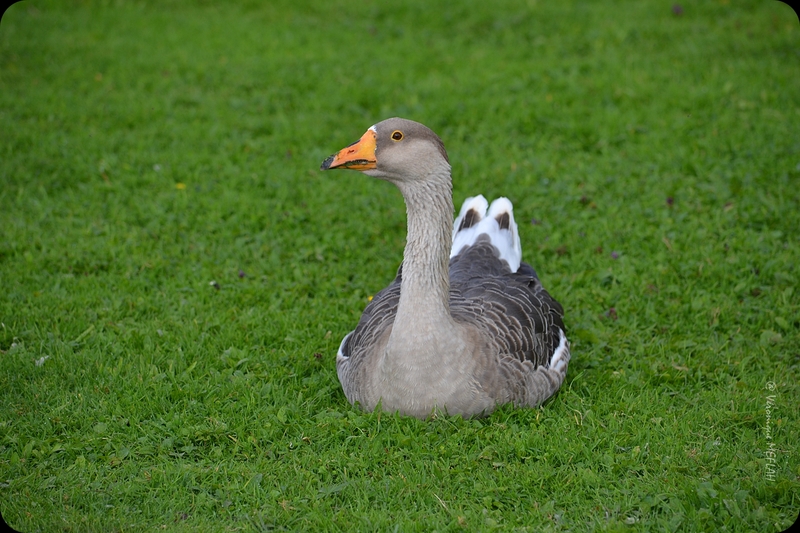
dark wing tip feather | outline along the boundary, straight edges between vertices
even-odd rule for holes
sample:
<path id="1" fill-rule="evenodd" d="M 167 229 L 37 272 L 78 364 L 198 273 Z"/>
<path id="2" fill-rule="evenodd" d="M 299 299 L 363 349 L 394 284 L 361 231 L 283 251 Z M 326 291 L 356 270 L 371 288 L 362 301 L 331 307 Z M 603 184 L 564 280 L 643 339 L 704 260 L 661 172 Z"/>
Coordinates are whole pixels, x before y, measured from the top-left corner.
<path id="1" fill-rule="evenodd" d="M 500 229 L 510 229 L 510 215 L 506 212 L 504 212 L 496 217 L 496 219 L 499 225 Z"/>
<path id="2" fill-rule="evenodd" d="M 474 209 L 470 209 L 465 214 L 459 226 L 458 231 L 471 227 L 477 223 L 480 222 L 481 218 L 480 214 Z"/>

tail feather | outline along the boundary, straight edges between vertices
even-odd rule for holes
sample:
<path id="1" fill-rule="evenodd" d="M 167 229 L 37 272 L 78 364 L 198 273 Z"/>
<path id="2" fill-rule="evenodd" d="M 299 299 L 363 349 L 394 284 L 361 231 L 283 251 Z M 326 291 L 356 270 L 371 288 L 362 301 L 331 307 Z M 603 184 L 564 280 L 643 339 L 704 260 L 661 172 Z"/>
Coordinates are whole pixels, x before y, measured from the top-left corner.
<path id="1" fill-rule="evenodd" d="M 461 209 L 458 216 L 454 221 L 452 237 L 454 242 L 458 233 L 466 229 L 473 227 L 478 223 L 486 216 L 486 212 L 488 208 L 488 201 L 481 195 L 467 198 L 462 205 Z"/>
<path id="2" fill-rule="evenodd" d="M 451 257 L 455 256 L 463 248 L 472 244 L 479 234 L 477 231 L 485 217 L 488 206 L 488 201 L 481 195 L 467 198 L 462 205 L 459 215 L 454 221 L 452 237 Z"/>
<path id="3" fill-rule="evenodd" d="M 499 234 L 497 239 L 492 235 L 492 242 L 499 250 L 502 258 L 507 260 L 512 270 L 516 271 L 520 265 L 522 255 L 518 229 L 513 213 L 513 205 L 507 198 L 503 197 L 495 199 L 489 208 L 487 217 L 496 220 L 498 225 Z"/>

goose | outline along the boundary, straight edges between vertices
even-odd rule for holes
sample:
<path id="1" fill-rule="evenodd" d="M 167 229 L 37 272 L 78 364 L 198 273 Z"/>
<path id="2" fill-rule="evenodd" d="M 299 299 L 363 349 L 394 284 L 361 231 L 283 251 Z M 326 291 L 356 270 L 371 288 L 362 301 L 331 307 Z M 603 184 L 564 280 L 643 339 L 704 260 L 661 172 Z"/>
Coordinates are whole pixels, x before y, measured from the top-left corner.
<path id="1" fill-rule="evenodd" d="M 343 338 L 336 357 L 337 374 L 347 401 L 368 411 L 381 410 L 424 419 L 441 414 L 466 418 L 486 416 L 499 406 L 510 403 L 517 407 L 537 407 L 557 392 L 565 378 L 571 353 L 564 326 L 562 306 L 544 289 L 533 267 L 521 261 L 521 246 L 510 200 L 498 197 L 490 206 L 482 195 L 466 199 L 454 223 L 451 169 L 443 142 L 431 129 L 415 121 L 392 117 L 369 128 L 359 140 L 327 158 L 320 169 L 352 169 L 393 183 L 403 195 L 407 212 L 407 238 L 402 262 L 394 280 L 370 300 L 355 329 Z"/>

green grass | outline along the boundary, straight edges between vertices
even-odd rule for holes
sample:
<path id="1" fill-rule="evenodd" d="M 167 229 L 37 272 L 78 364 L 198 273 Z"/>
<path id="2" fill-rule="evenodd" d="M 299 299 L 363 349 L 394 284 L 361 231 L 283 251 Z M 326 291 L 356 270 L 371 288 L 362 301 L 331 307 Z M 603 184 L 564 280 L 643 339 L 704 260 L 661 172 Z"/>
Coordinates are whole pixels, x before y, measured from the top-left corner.
<path id="1" fill-rule="evenodd" d="M 3 15 L 0 33 L 0 513 L 20 531 L 502 530 L 557 531 L 779 531 L 789 526 L 800 510 L 799 411 L 800 319 L 800 23 L 789 7 L 776 1 L 686 3 L 678 16 L 666 2 L 295 2 L 214 2 L 21 2 Z M 515 204 L 525 256 L 564 308 L 574 354 L 563 390 L 540 410 L 502 409 L 484 420 L 438 419 L 425 421 L 353 410 L 339 389 L 334 360 L 339 341 L 355 325 L 368 297 L 393 279 L 405 239 L 405 208 L 396 189 L 353 172 L 319 173 L 321 159 L 359 137 L 369 125 L 395 114 L 424 122 L 443 137 L 453 164 L 456 204 L 474 193 L 508 196 Z"/>

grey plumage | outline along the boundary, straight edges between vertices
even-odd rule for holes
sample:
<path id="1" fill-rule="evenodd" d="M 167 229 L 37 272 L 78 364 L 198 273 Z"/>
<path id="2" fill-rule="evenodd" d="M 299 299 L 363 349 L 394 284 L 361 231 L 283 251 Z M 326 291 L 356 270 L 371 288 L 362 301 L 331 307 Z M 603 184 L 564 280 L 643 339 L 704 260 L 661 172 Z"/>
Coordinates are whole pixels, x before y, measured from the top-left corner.
<path id="1" fill-rule="evenodd" d="M 454 247 L 460 232 L 473 231 L 459 250 L 449 250 L 452 201 L 449 166 L 442 141 L 425 126 L 402 119 L 390 119 L 372 127 L 362 139 L 359 154 L 330 156 L 322 168 L 347 167 L 348 158 L 355 160 L 365 174 L 390 180 L 400 188 L 408 206 L 409 234 L 404 260 L 394 281 L 372 298 L 354 331 L 343 339 L 337 358 L 337 372 L 348 400 L 370 410 L 376 407 L 426 418 L 435 410 L 467 416 L 487 415 L 498 405 L 536 406 L 554 394 L 564 380 L 570 355 L 564 331 L 562 306 L 544 289 L 533 267 L 519 261 L 518 237 L 510 203 L 499 204 L 493 221 L 477 210 L 466 206 L 452 237 Z M 400 131 L 401 142 L 386 142 Z M 374 154 L 369 157 L 373 135 L 374 131 Z M 474 205 L 487 203 L 479 196 Z"/>

